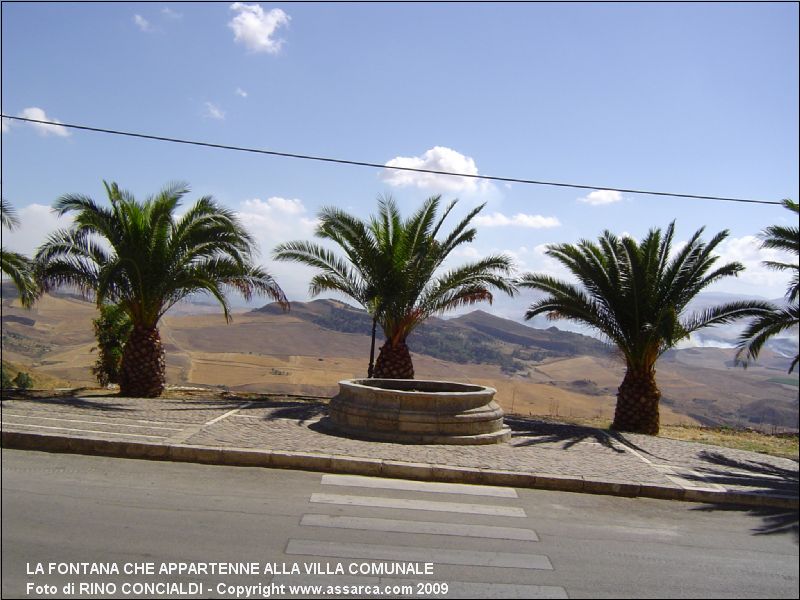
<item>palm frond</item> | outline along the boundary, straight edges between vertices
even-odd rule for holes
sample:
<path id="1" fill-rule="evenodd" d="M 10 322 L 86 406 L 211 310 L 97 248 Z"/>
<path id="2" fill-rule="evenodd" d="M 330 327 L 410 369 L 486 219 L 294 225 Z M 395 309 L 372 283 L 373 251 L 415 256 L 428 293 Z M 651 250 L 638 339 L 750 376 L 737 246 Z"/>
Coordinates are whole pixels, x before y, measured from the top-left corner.
<path id="1" fill-rule="evenodd" d="M 762 247 L 767 248 L 787 251 L 796 254 L 800 251 L 800 229 L 796 226 L 790 226 L 774 225 L 766 228 L 759 236 L 762 240 Z M 797 214 L 797 204 L 790 201 L 784 201 L 784 206 L 791 211 Z"/>
<path id="2" fill-rule="evenodd" d="M 762 240 L 761 248 L 775 249 L 791 253 L 796 257 L 800 256 L 800 228 L 796 226 L 772 226 L 765 229 L 760 235 Z M 794 272 L 786 292 L 787 299 L 791 302 L 796 301 L 800 295 L 800 264 L 796 259 L 794 262 L 772 261 L 762 261 L 764 265 L 773 270 Z M 783 202 L 784 207 L 798 215 L 798 203 L 786 198 Z"/>
<path id="3" fill-rule="evenodd" d="M 459 267 L 441 275 L 436 274 L 449 253 L 458 245 L 473 240 L 476 231 L 468 225 L 482 207 L 471 210 L 443 240 L 436 239 L 444 221 L 455 205 L 455 201 L 449 203 L 438 217 L 441 196 L 431 196 L 407 220 L 402 218 L 396 202 L 390 197 L 379 197 L 377 214 L 363 220 L 334 207 L 325 207 L 320 212 L 316 236 L 339 245 L 343 254 L 339 255 L 310 242 L 294 241 L 279 245 L 273 252 L 275 259 L 305 264 L 321 271 L 312 278 L 310 292 L 315 295 L 323 291 L 336 291 L 349 296 L 364 306 L 380 323 L 388 339 L 404 339 L 415 327 L 429 316 L 459 305 L 490 299 L 492 290 L 513 293 L 515 288 L 508 276 L 511 268 L 510 258 L 495 256 Z"/>
<path id="4" fill-rule="evenodd" d="M 448 310 L 482 301 L 493 302 L 492 289 L 503 292 L 512 296 L 516 293 L 516 286 L 508 277 L 512 268 L 512 263 L 509 257 L 502 255 L 493 255 L 472 263 L 462 265 L 435 278 L 425 287 L 416 304 L 420 319 L 424 320 L 429 316 L 442 313 Z"/>
<path id="5" fill-rule="evenodd" d="M 174 214 L 189 187 L 181 182 L 169 184 L 143 202 L 137 202 L 133 195 L 116 184 L 103 181 L 110 206 L 103 206 L 87 196 L 67 193 L 56 201 L 55 210 L 60 214 L 72 213 L 74 217 L 72 227 L 54 232 L 37 251 L 36 260 L 44 286 L 48 288 L 69 284 L 95 294 L 98 302 L 112 302 L 123 306 L 137 325 L 154 326 L 167 309 L 179 300 L 196 291 L 207 291 L 219 301 L 227 319 L 230 313 L 225 293 L 235 290 L 248 299 L 254 294 L 263 294 L 288 307 L 285 295 L 271 276 L 252 262 L 256 251 L 254 239 L 239 222 L 234 212 L 218 204 L 210 197 L 202 197 L 178 220 Z"/>
<path id="6" fill-rule="evenodd" d="M 796 303 L 784 308 L 773 307 L 755 318 L 741 334 L 737 345 L 736 362 L 744 366 L 757 359 L 764 345 L 768 339 L 780 333 L 797 327 L 800 322 L 800 308 Z M 795 355 L 788 372 L 792 372 L 798 361 L 798 355 Z"/>
<path id="7" fill-rule="evenodd" d="M 718 280 L 735 275 L 743 268 L 739 263 L 730 263 L 714 268 L 718 259 L 713 251 L 728 235 L 727 231 L 719 232 L 706 243 L 701 240 L 703 229 L 696 231 L 683 248 L 672 256 L 671 247 L 675 232 L 674 221 L 665 230 L 651 229 L 640 242 L 630 237 L 618 237 L 606 230 L 596 243 L 584 239 L 575 244 L 555 244 L 548 246 L 546 254 L 560 263 L 578 280 L 576 285 L 546 275 L 528 274 L 522 277 L 519 285 L 543 292 L 547 295 L 533 304 L 526 313 L 526 320 L 538 314 L 546 314 L 551 318 L 565 318 L 588 325 L 616 344 L 630 366 L 651 370 L 660 354 L 694 331 L 704 327 L 758 315 L 766 309 L 764 305 L 746 302 L 724 305 L 681 319 L 686 306 L 699 292 Z"/>
<path id="8" fill-rule="evenodd" d="M 0 269 L 2 273 L 10 278 L 19 295 L 20 301 L 23 307 L 30 308 L 41 292 L 34 276 L 34 265 L 30 259 L 19 253 L 4 250 L 0 250 Z"/>
<path id="9" fill-rule="evenodd" d="M 774 307 L 769 313 L 758 316 L 749 325 L 740 338 L 736 358 L 739 363 L 746 367 L 749 362 L 756 359 L 763 346 L 769 338 L 788 328 L 796 326 L 798 309 L 797 301 L 800 296 L 800 263 L 796 262 L 770 261 L 763 261 L 764 265 L 771 269 L 779 271 L 790 271 L 792 275 L 785 296 L 790 305 L 785 308 Z M 764 229 L 760 235 L 762 248 L 779 250 L 791 253 L 797 258 L 800 253 L 800 228 L 796 226 L 776 226 Z M 784 199 L 783 206 L 797 216 L 800 212 L 800 205 L 789 199 Z M 789 372 L 792 372 L 798 361 L 796 355 L 790 365 Z"/>
<path id="10" fill-rule="evenodd" d="M 11 229 L 14 229 L 20 225 L 19 219 L 13 206 L 3 198 L 0 198 L 0 224 L 4 227 Z"/>
<path id="11" fill-rule="evenodd" d="M 775 310 L 775 306 L 767 302 L 752 300 L 754 301 L 736 301 L 715 306 L 689 315 L 681 322 L 681 327 L 684 337 L 703 328 L 731 323 L 742 318 L 761 317 Z"/>
<path id="12" fill-rule="evenodd" d="M 527 321 L 542 314 L 553 320 L 562 318 L 587 325 L 613 341 L 626 354 L 630 350 L 629 345 L 615 318 L 606 305 L 597 298 L 587 294 L 583 289 L 575 285 L 547 275 L 529 273 L 523 275 L 519 282 L 519 287 L 531 289 L 548 294 L 530 305 L 524 316 Z"/>

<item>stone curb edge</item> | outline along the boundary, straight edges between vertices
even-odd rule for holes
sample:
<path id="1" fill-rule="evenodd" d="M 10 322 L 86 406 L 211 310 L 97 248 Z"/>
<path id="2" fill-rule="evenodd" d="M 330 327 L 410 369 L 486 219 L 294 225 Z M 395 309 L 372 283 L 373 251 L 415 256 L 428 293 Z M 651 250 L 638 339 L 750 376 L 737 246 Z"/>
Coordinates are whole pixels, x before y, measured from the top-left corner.
<path id="1" fill-rule="evenodd" d="M 556 474 L 532 473 L 364 458 L 325 454 L 244 448 L 214 447 L 174 444 L 159 444 L 9 431 L 2 431 L 2 448 L 85 454 L 136 459 L 159 460 L 233 466 L 246 466 L 293 469 L 334 473 L 456 483 L 491 485 L 633 497 L 640 497 L 710 503 L 798 509 L 800 502 L 796 497 L 756 493 L 683 488 L 566 476 Z"/>

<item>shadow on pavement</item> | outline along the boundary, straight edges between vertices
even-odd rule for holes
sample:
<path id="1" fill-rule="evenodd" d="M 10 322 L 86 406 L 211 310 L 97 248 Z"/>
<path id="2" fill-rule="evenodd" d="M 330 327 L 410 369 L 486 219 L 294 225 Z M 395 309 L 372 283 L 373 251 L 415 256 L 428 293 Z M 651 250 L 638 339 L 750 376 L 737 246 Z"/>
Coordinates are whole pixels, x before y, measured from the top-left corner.
<path id="1" fill-rule="evenodd" d="M 311 396 L 289 396 L 281 394 L 267 395 L 256 397 L 249 395 L 239 395 L 235 393 L 224 393 L 219 397 L 215 398 L 203 397 L 186 397 L 180 398 L 162 397 L 158 399 L 164 403 L 172 402 L 177 406 L 166 410 L 195 410 L 199 408 L 239 410 L 243 412 L 271 408 L 321 405 L 320 398 Z"/>
<path id="2" fill-rule="evenodd" d="M 767 493 L 774 493 L 798 497 L 798 472 L 797 468 L 784 467 L 766 462 L 736 459 L 718 452 L 708 450 L 704 450 L 697 455 L 707 466 L 694 467 L 699 475 L 684 474 L 683 477 L 701 482 L 708 481 L 727 487 L 739 486 L 761 490 Z"/>
<path id="3" fill-rule="evenodd" d="M 713 451 L 702 451 L 699 457 L 710 466 L 695 468 L 703 476 L 682 475 L 688 479 L 694 479 L 701 482 L 709 481 L 726 486 L 742 486 L 757 489 L 766 493 L 798 497 L 798 470 L 763 462 L 738 460 Z M 762 526 L 752 529 L 754 535 L 793 534 L 795 544 L 800 540 L 799 521 L 800 513 L 795 509 L 710 504 L 692 509 L 701 511 L 736 510 L 761 518 L 763 522 Z"/>
<path id="4" fill-rule="evenodd" d="M 754 535 L 792 534 L 796 545 L 800 542 L 800 534 L 797 510 L 767 507 L 760 507 L 740 506 L 728 504 L 706 504 L 689 510 L 706 512 L 723 511 L 738 511 L 762 519 L 762 526 L 751 529 Z"/>
<path id="5" fill-rule="evenodd" d="M 290 403 L 285 402 L 281 403 L 273 403 L 278 408 L 269 412 L 263 419 L 270 421 L 280 419 L 296 420 L 302 426 L 307 422 L 323 416 L 327 415 L 327 406 L 322 404 L 303 402 L 298 402 Z M 264 402 L 259 407 L 267 406 Z"/>
<path id="6" fill-rule="evenodd" d="M 163 409 L 167 411 L 183 411 L 203 409 L 214 410 L 226 409 L 231 410 L 238 409 L 239 414 L 243 415 L 250 411 L 267 411 L 262 420 L 269 421 L 281 419 L 295 420 L 301 425 L 320 416 L 327 414 L 327 409 L 326 405 L 315 400 L 279 400 L 257 399 L 229 395 L 224 399 L 220 400 L 212 399 L 187 399 L 173 400 L 181 405 Z"/>
<path id="7" fill-rule="evenodd" d="M 636 444 L 630 439 L 627 438 L 624 432 L 613 430 L 607 430 L 606 434 L 618 442 L 638 452 L 664 461 L 665 459 L 642 447 Z"/>
<path id="8" fill-rule="evenodd" d="M 624 450 L 614 445 L 606 432 L 600 429 L 574 425 L 553 423 L 537 420 L 506 416 L 504 422 L 512 429 L 512 445 L 517 446 L 532 446 L 550 443 L 562 443 L 562 449 L 568 449 L 582 442 L 595 442 L 618 453 L 624 453 Z"/>

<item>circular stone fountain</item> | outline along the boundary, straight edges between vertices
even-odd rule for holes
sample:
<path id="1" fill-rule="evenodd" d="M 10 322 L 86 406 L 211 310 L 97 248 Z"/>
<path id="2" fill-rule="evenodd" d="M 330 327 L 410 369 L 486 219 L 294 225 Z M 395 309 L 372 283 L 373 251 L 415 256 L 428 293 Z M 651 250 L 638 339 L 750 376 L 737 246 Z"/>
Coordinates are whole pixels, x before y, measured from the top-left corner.
<path id="1" fill-rule="evenodd" d="M 503 424 L 503 411 L 493 399 L 496 389 L 488 387 L 443 381 L 400 379 L 356 379 L 339 381 L 339 392 L 329 404 L 330 422 L 333 428 L 347 435 L 381 441 L 426 444 L 485 444 L 507 442 L 510 438 L 510 429 Z"/>

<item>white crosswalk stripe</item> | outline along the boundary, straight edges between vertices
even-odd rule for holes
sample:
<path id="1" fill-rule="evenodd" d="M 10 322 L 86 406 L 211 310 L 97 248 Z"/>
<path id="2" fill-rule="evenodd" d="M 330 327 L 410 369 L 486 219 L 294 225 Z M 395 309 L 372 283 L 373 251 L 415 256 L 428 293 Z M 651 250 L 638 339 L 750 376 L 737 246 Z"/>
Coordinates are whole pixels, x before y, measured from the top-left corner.
<path id="1" fill-rule="evenodd" d="M 517 492 L 512 488 L 478 485 L 403 480 L 349 475 L 327 475 L 322 476 L 322 485 L 362 487 L 433 493 L 459 494 L 496 497 L 518 498 Z"/>
<path id="2" fill-rule="evenodd" d="M 383 508 L 391 508 L 405 510 L 419 510 L 484 515 L 515 517 L 526 517 L 525 511 L 521 508 L 495 505 L 460 503 L 452 502 L 419 500 L 399 498 L 373 497 L 316 493 L 311 496 L 310 502 L 319 503 Z"/>
<path id="3" fill-rule="evenodd" d="M 379 531 L 384 532 L 424 534 L 529 541 L 538 541 L 538 537 L 534 531 L 530 529 L 454 523 L 448 523 L 421 521 L 324 515 L 320 514 L 307 514 L 302 517 L 300 525 L 304 526 Z"/>
<path id="4" fill-rule="evenodd" d="M 289 539 L 285 554 L 301 561 L 348 564 L 359 563 L 434 564 L 434 575 L 418 575 L 388 570 L 321 575 L 299 575 L 277 574 L 272 583 L 295 585 L 321 586 L 320 590 L 329 590 L 331 586 L 373 585 L 399 597 L 494 598 L 568 598 L 564 587 L 538 584 L 552 582 L 552 576 L 543 581 L 532 574 L 554 571 L 550 558 L 544 554 L 535 530 L 514 525 L 517 520 L 528 518 L 523 508 L 507 503 L 519 498 L 516 489 L 488 486 L 416 481 L 346 475 L 322 475 L 320 485 L 348 489 L 345 494 L 313 493 L 308 501 L 319 507 L 318 512 L 304 514 L 299 523 L 304 535 Z M 496 498 L 502 501 L 457 502 L 455 496 Z M 404 511 L 439 513 L 441 517 L 413 519 Z M 438 500 L 421 499 L 417 494 L 447 494 L 452 498 Z M 447 594 L 433 593 L 433 586 L 447 585 Z M 509 580 L 508 568 L 520 573 Z M 295 594 L 315 595 L 310 588 Z M 359 509 L 370 509 L 373 513 L 351 513 Z M 331 591 L 321 591 L 318 595 L 329 596 Z M 428 537 L 418 538 L 398 537 L 407 535 Z M 455 581 L 462 578 L 478 581 Z M 324 514 L 327 509 L 337 514 Z"/>

